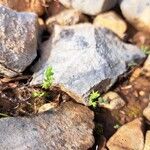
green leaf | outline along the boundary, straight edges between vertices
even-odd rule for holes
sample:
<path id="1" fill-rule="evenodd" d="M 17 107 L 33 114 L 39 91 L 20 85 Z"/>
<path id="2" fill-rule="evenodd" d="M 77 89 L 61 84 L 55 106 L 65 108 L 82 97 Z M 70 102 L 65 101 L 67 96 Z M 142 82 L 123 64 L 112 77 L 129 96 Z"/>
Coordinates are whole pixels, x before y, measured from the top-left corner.
<path id="1" fill-rule="evenodd" d="M 89 105 L 94 107 L 94 109 L 97 105 L 97 99 L 100 95 L 98 91 L 94 92 L 93 90 L 89 97 Z"/>
<path id="2" fill-rule="evenodd" d="M 42 84 L 42 88 L 47 89 L 51 87 L 54 80 L 53 75 L 54 75 L 52 67 L 49 67 L 45 70 L 44 75 L 44 79 Z"/>
<path id="3" fill-rule="evenodd" d="M 143 45 L 142 44 L 141 49 L 146 55 L 150 55 L 150 46 L 147 46 Z"/>
<path id="4" fill-rule="evenodd" d="M 114 124 L 114 129 L 117 129 L 121 127 L 119 126 L 121 125 L 117 124 L 115 126 Z"/>
<path id="5" fill-rule="evenodd" d="M 32 97 L 34 98 L 39 97 L 43 97 L 47 96 L 47 93 L 46 92 L 34 91 L 36 92 L 32 92 Z"/>
<path id="6" fill-rule="evenodd" d="M 103 103 L 108 104 L 108 100 L 101 97 L 99 97 L 98 101 L 100 102 L 98 103 Z"/>

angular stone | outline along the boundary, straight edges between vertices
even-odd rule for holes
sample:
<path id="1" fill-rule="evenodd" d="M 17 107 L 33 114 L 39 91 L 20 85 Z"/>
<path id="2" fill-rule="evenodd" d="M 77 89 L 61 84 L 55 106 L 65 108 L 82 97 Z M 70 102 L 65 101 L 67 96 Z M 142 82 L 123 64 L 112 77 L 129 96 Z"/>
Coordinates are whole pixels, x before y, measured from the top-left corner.
<path id="1" fill-rule="evenodd" d="M 149 32 L 150 32 L 150 14 L 149 16 L 150 12 L 150 0 L 142 0 L 144 1 L 138 0 L 122 0 L 121 5 L 120 3 L 121 10 L 123 14 L 123 15 L 127 20 L 130 23 L 138 30 Z"/>
<path id="2" fill-rule="evenodd" d="M 36 53 L 37 47 L 37 38 L 38 28 L 37 17 L 35 14 L 31 13 L 19 13 L 8 8 L 4 6 L 0 5 L 0 56 L 0 72 L 6 75 L 11 77 L 17 75 L 25 70 L 27 66 L 29 66 L 36 57 L 37 55 L 37 51 Z"/>
<path id="3" fill-rule="evenodd" d="M 125 32 L 127 29 L 127 25 L 125 21 L 116 13 L 114 11 L 110 11 L 108 12 L 99 14 L 99 16 L 98 14 L 94 20 L 94 25 L 96 25 L 96 26 L 104 28 L 104 27 L 107 28 L 111 30 L 115 33 L 121 38 L 123 38 L 125 34 Z"/>
<path id="4" fill-rule="evenodd" d="M 144 146 L 144 138 L 143 131 L 144 133 L 143 128 L 144 130 L 143 125 L 143 120 L 138 118 L 138 119 L 133 120 L 133 121 L 126 124 L 119 128 L 115 134 L 108 140 L 107 145 L 108 149 L 111 150 L 143 150 Z"/>
<path id="5" fill-rule="evenodd" d="M 53 31 L 52 30 L 55 24 L 62 25 L 62 26 L 69 25 L 73 25 L 79 23 L 77 22 L 82 22 L 83 20 L 83 22 L 87 20 L 87 18 L 80 12 L 76 10 L 72 9 L 69 9 L 65 10 L 55 16 L 51 17 L 49 17 L 46 21 L 47 29 L 48 27 L 49 31 Z"/>
<path id="6" fill-rule="evenodd" d="M 145 143 L 144 150 L 150 150 L 150 131 L 149 129 L 146 133 Z"/>
<path id="7" fill-rule="evenodd" d="M 81 103 L 87 104 L 87 100 L 83 99 L 88 97 L 92 90 L 97 90 L 100 92 L 105 91 L 115 82 L 119 75 L 123 74 L 126 70 L 126 65 L 131 62 L 142 59 L 145 55 L 135 46 L 123 43 L 110 31 L 106 29 L 101 29 L 90 24 L 80 24 L 78 25 L 60 27 L 62 26 L 56 26 L 53 34 L 51 38 L 42 45 L 41 57 L 39 61 L 35 67 L 33 67 L 35 72 L 33 76 L 33 80 L 31 81 L 31 85 L 41 84 L 44 76 L 44 72 L 48 66 L 52 66 L 54 73 L 54 84 L 61 85 L 62 90 L 65 90 L 72 97 L 77 101 Z"/>
<path id="8" fill-rule="evenodd" d="M 78 10 L 86 14 L 91 15 L 96 15 L 101 12 L 106 11 L 110 9 L 115 6 L 115 5 L 117 2 L 117 0 L 98 0 L 100 1 L 96 0 L 85 0 L 87 1 L 79 0 L 59 0 L 59 2 L 63 4 L 65 7 L 69 8 L 73 7 L 73 8 Z"/>
<path id="9" fill-rule="evenodd" d="M 70 149 L 77 150 L 85 150 L 92 147 L 94 143 L 93 130 L 94 127 L 93 120 L 94 117 L 92 111 L 86 107 L 72 102 L 68 102 L 63 104 L 56 110 L 50 111 L 46 113 L 37 116 L 29 117 L 4 118 L 0 119 L 0 130 L 1 128 L 0 137 L 0 150 L 23 150 L 27 149 L 36 150 L 72 150 Z"/>
<path id="10" fill-rule="evenodd" d="M 38 15 L 42 15 L 43 14 L 45 10 L 44 5 L 44 1 L 42 0 L 0 0 L 0 4 L 4 5 L 8 7 L 17 11 L 23 11 L 34 12 L 38 14 Z"/>
<path id="11" fill-rule="evenodd" d="M 99 107 L 103 107 L 111 110 L 121 109 L 125 104 L 125 102 L 117 93 L 110 91 L 104 95 L 103 98 L 106 102 L 105 104 L 105 102 L 103 103 L 99 102 Z"/>

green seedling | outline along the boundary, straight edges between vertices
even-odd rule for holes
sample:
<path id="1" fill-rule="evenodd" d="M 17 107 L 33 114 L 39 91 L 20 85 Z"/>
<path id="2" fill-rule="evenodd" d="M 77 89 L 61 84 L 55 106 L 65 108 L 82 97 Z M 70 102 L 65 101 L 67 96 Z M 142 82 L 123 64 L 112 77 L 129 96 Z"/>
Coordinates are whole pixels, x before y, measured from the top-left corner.
<path id="1" fill-rule="evenodd" d="M 34 91 L 36 92 L 32 92 L 32 96 L 33 98 L 40 97 L 46 97 L 47 95 L 47 93 L 46 92 Z"/>
<path id="2" fill-rule="evenodd" d="M 98 98 L 100 95 L 98 91 L 94 92 L 93 90 L 89 97 L 89 105 L 94 107 L 94 109 L 97 105 Z"/>
<path id="3" fill-rule="evenodd" d="M 99 103 L 104 104 L 102 103 L 107 104 L 108 104 L 108 100 L 101 97 L 99 97 L 98 100 Z"/>
<path id="4" fill-rule="evenodd" d="M 137 65 L 137 63 L 133 61 L 131 61 L 128 65 L 128 67 L 133 67 Z"/>
<path id="5" fill-rule="evenodd" d="M 48 67 L 45 71 L 44 74 L 44 78 L 43 82 L 41 86 L 42 86 L 42 89 L 46 89 L 45 90 L 50 88 L 52 86 L 54 78 L 53 77 L 54 74 L 53 71 L 52 67 Z M 32 96 L 33 98 L 40 97 L 47 97 L 48 95 L 48 93 L 47 92 L 39 91 L 34 91 L 33 93 L 32 91 Z"/>
<path id="6" fill-rule="evenodd" d="M 42 88 L 45 89 L 47 89 L 51 87 L 54 80 L 53 75 L 54 75 L 52 67 L 49 67 L 45 70 L 44 75 L 44 79 L 42 84 Z"/>
<path id="7" fill-rule="evenodd" d="M 119 126 L 121 125 L 117 124 L 115 126 L 114 124 L 114 129 L 117 129 L 121 127 Z"/>
<path id="8" fill-rule="evenodd" d="M 150 46 L 147 46 L 143 45 L 142 44 L 141 49 L 146 55 L 150 55 Z"/>

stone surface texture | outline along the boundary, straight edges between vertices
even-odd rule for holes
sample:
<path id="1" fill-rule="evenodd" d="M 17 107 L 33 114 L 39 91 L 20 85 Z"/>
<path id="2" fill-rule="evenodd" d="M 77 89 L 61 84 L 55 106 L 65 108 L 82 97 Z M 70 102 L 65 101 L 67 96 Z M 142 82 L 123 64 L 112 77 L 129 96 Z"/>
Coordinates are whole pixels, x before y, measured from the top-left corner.
<path id="1" fill-rule="evenodd" d="M 84 106 L 72 102 L 68 102 L 63 104 L 56 110 L 52 110 L 37 116 L 30 117 L 26 117 L 6 118 L 0 119 L 0 130 L 1 128 L 0 137 L 0 150 L 28 150 L 26 149 L 35 150 L 86 150 L 91 147 L 94 143 L 94 139 L 92 134 L 94 126 L 93 121 L 94 116 L 91 110 Z"/>
<path id="2" fill-rule="evenodd" d="M 10 9 L 5 7 L 5 6 L 0 5 L 0 72 L 10 77 L 17 75 L 26 69 L 26 67 L 30 65 L 36 57 L 37 55 L 37 42 L 38 26 L 37 17 L 38 16 L 33 13 L 19 13 Z"/>

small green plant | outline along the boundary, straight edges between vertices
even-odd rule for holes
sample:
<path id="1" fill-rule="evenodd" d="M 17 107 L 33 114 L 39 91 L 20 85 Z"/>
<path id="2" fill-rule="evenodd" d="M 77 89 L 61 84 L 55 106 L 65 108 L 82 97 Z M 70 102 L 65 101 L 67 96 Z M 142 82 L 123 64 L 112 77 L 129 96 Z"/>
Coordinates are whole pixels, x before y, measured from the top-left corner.
<path id="1" fill-rule="evenodd" d="M 121 125 L 117 124 L 115 126 L 114 124 L 114 129 L 117 129 L 121 127 L 119 126 Z"/>
<path id="2" fill-rule="evenodd" d="M 100 103 L 108 104 L 108 100 L 103 98 L 104 97 L 99 97 L 98 100 L 99 104 Z"/>
<path id="3" fill-rule="evenodd" d="M 52 67 L 48 67 L 45 71 L 44 74 L 44 78 L 43 82 L 41 86 L 42 86 L 42 89 L 46 89 L 45 90 L 50 88 L 51 87 L 54 80 L 53 75 L 54 75 Z M 48 95 L 48 93 L 47 92 L 39 91 L 34 91 L 33 93 L 32 91 L 32 96 L 33 98 L 40 97 L 47 97 Z"/>
<path id="4" fill-rule="evenodd" d="M 52 67 L 49 67 L 45 70 L 44 75 L 44 79 L 42 84 L 42 88 L 45 89 L 46 89 L 50 88 L 54 80 L 53 75 L 54 75 Z"/>
<path id="5" fill-rule="evenodd" d="M 148 46 L 142 45 L 141 48 L 143 52 L 147 55 L 150 55 L 150 46 Z"/>
<path id="6" fill-rule="evenodd" d="M 34 91 L 33 93 L 32 91 L 32 96 L 33 98 L 40 97 L 46 97 L 47 95 L 47 93 L 45 92 L 38 91 Z"/>
<path id="7" fill-rule="evenodd" d="M 133 61 L 131 61 L 128 65 L 128 67 L 133 67 L 137 65 L 137 63 Z"/>
<path id="8" fill-rule="evenodd" d="M 94 107 L 94 109 L 97 105 L 97 101 L 99 100 L 97 100 L 100 95 L 98 91 L 94 92 L 93 90 L 89 97 L 89 105 Z"/>

